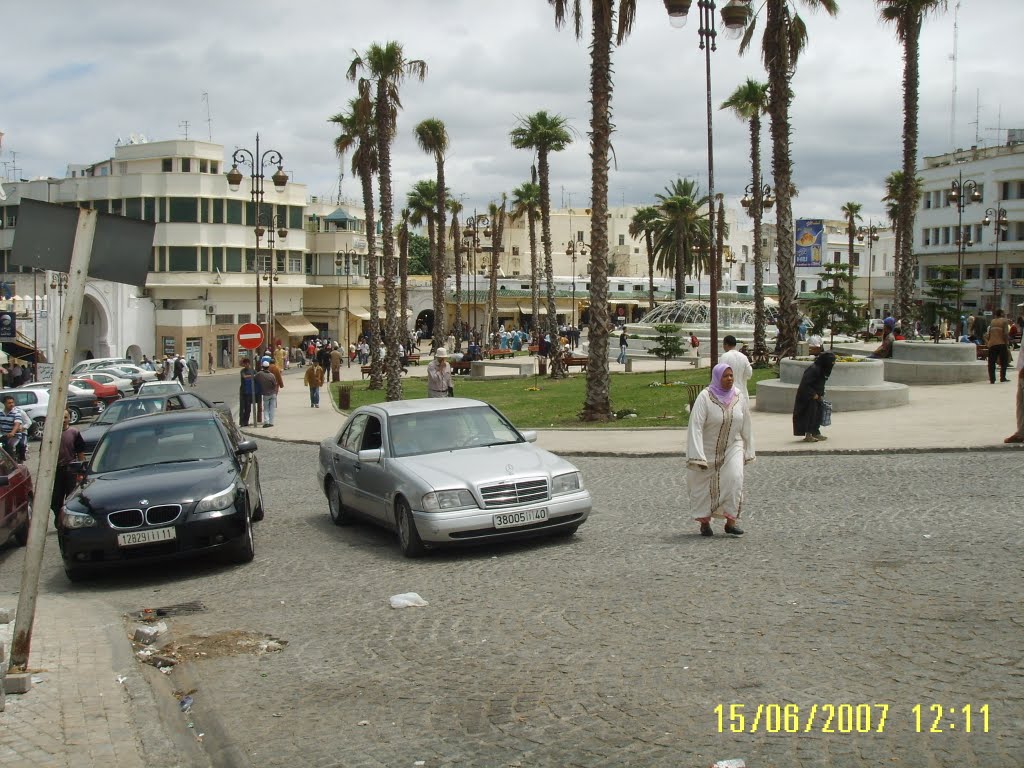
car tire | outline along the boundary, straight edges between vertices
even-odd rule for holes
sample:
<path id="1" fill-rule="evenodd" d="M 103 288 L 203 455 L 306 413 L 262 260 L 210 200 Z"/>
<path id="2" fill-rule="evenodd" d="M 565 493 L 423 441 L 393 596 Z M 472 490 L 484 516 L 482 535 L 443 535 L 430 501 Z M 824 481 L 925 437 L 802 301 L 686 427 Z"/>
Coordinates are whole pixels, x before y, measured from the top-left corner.
<path id="1" fill-rule="evenodd" d="M 409 558 L 417 558 L 424 554 L 425 548 L 416 528 L 415 523 L 410 507 L 404 498 L 398 497 L 395 503 L 396 526 L 398 531 L 399 544 L 403 554 Z"/>
<path id="2" fill-rule="evenodd" d="M 25 523 L 15 531 L 13 536 L 15 541 L 18 546 L 26 546 L 28 541 L 30 526 L 32 518 L 32 507 L 31 502 L 29 502 L 27 511 L 28 515 Z"/>
<path id="3" fill-rule="evenodd" d="M 252 522 L 258 522 L 264 520 L 265 514 L 264 505 L 261 486 L 259 484 L 259 479 L 257 476 L 257 503 L 252 513 Z"/>
<path id="4" fill-rule="evenodd" d="M 67 410 L 69 414 L 69 421 L 72 426 L 76 424 L 81 420 L 81 415 L 78 409 L 74 407 L 69 406 Z"/>
<path id="5" fill-rule="evenodd" d="M 231 553 L 230 560 L 237 564 L 243 564 L 251 562 L 254 558 L 254 541 L 252 523 L 250 518 L 246 523 L 244 535 L 237 541 Z"/>
<path id="6" fill-rule="evenodd" d="M 34 439 L 41 440 L 45 424 L 45 417 L 40 417 L 33 419 L 29 429 L 29 438 Z"/>
<path id="7" fill-rule="evenodd" d="M 327 483 L 326 493 L 328 501 L 329 512 L 332 522 L 337 526 L 348 526 L 351 522 L 351 517 L 344 507 L 340 488 L 334 481 L 329 479 Z"/>
<path id="8" fill-rule="evenodd" d="M 97 400 L 97 415 L 102 414 L 106 407 L 106 403 L 101 400 Z"/>

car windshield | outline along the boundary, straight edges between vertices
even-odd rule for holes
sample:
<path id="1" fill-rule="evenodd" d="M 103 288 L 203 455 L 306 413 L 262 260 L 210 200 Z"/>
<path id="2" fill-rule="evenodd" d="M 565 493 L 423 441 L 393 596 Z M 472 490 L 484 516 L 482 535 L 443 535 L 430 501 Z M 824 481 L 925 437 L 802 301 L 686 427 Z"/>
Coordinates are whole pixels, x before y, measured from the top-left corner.
<path id="1" fill-rule="evenodd" d="M 182 392 L 185 390 L 180 383 L 175 381 L 171 382 L 164 382 L 146 383 L 141 386 L 140 393 L 149 394 L 164 394 Z"/>
<path id="2" fill-rule="evenodd" d="M 393 416 L 389 421 L 389 440 L 393 457 L 401 457 L 479 447 L 522 442 L 522 438 L 503 416 L 488 406 L 467 407 Z"/>
<path id="3" fill-rule="evenodd" d="M 160 412 L 165 409 L 166 401 L 162 399 L 142 399 L 130 398 L 128 399 L 118 400 L 110 404 L 104 411 L 93 423 L 110 425 L 132 417 L 145 415 Z"/>
<path id="4" fill-rule="evenodd" d="M 141 419 L 126 428 L 111 430 L 101 440 L 89 466 L 92 473 L 102 473 L 161 464 L 179 463 L 224 458 L 227 454 L 227 447 L 223 436 L 214 418 L 170 423 L 163 419 L 154 420 Z"/>

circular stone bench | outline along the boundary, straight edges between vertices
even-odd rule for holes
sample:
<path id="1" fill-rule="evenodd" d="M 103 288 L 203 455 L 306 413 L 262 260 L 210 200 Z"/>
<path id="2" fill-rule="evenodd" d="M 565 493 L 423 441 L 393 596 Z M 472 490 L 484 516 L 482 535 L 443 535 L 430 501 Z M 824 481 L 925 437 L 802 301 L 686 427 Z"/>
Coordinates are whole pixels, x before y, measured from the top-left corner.
<path id="1" fill-rule="evenodd" d="M 903 406 L 909 404 L 909 389 L 905 384 L 886 382 L 883 377 L 885 369 L 881 360 L 864 359 L 860 362 L 850 363 L 837 362 L 826 384 L 825 397 L 832 403 L 834 411 L 872 410 Z M 780 379 L 758 381 L 755 406 L 757 410 L 771 412 L 792 412 L 797 388 L 805 370 L 813 362 L 808 359 L 786 359 L 780 361 Z"/>
<path id="2" fill-rule="evenodd" d="M 987 380 L 987 362 L 977 360 L 976 345 L 964 343 L 945 343 L 896 341 L 894 345 L 892 358 L 884 360 L 885 380 L 905 384 L 917 384 L 938 385 L 966 383 Z"/>

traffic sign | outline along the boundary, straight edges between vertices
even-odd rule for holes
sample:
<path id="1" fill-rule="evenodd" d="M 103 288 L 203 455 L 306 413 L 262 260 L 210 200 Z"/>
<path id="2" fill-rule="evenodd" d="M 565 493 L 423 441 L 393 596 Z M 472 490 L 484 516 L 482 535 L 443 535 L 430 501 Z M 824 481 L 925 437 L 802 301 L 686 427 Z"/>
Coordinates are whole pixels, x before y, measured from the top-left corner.
<path id="1" fill-rule="evenodd" d="M 236 334 L 237 341 L 241 347 L 248 350 L 252 350 L 256 349 L 262 345 L 264 338 L 264 331 L 260 326 L 254 323 L 247 323 L 240 326 Z"/>

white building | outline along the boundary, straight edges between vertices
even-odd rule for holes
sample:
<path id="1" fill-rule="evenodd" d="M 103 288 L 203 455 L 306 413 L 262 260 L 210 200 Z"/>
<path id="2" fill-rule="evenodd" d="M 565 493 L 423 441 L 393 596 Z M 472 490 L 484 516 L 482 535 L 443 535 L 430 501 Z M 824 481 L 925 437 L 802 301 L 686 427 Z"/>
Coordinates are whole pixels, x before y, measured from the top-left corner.
<path id="1" fill-rule="evenodd" d="M 923 182 L 923 193 L 915 221 L 914 252 L 918 259 L 918 297 L 927 287 L 927 280 L 938 276 L 936 268 L 942 266 L 958 267 L 965 282 L 962 294 L 962 313 L 988 312 L 999 306 L 1014 318 L 1022 311 L 1017 307 L 1024 299 L 1024 144 L 1013 141 L 1006 145 L 957 151 L 924 159 L 924 165 L 918 172 Z M 1005 210 L 1008 224 L 997 245 L 995 223 L 999 209 Z M 950 202 L 949 195 L 953 181 L 964 190 L 962 206 Z M 980 200 L 972 202 L 972 191 L 980 193 Z M 1011 138 L 1016 139 L 1021 132 L 1010 131 Z"/>

